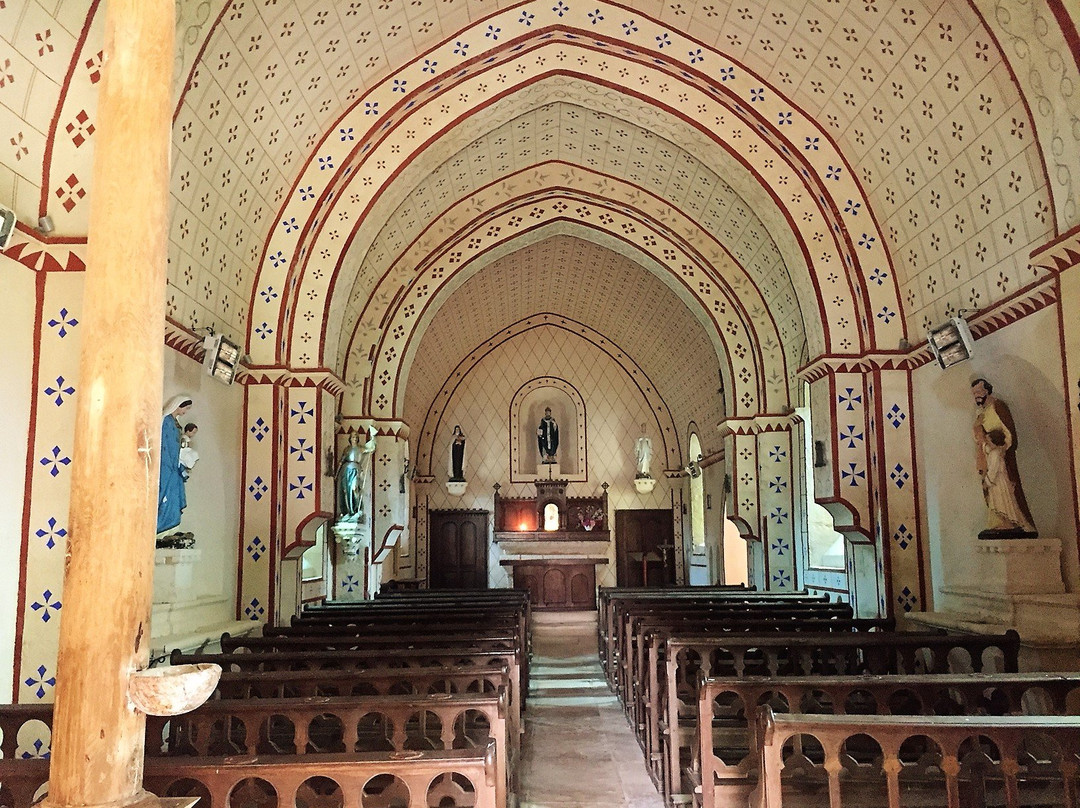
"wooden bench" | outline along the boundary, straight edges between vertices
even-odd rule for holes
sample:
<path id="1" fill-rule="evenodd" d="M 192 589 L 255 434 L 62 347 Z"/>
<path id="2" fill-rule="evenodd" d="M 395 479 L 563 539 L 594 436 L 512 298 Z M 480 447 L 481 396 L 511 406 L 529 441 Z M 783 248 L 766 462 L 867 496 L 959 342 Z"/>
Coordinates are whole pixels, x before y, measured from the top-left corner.
<path id="1" fill-rule="evenodd" d="M 330 670 L 369 670 L 391 668 L 404 671 L 419 671 L 426 675 L 434 671 L 444 673 L 457 667 L 485 667 L 506 672 L 512 683 L 509 693 L 509 705 L 512 725 L 520 730 L 522 726 L 521 717 L 525 701 L 523 682 L 515 651 L 480 649 L 462 644 L 454 647 L 410 648 L 395 649 L 391 655 L 384 648 L 328 651 L 295 651 L 267 653 L 186 654 L 175 650 L 170 657 L 172 665 L 211 662 L 220 665 L 225 673 L 247 673 L 274 671 L 306 672 L 317 675 Z"/>
<path id="2" fill-rule="evenodd" d="M 256 673 L 223 672 L 212 698 L 227 699 L 260 698 L 292 698 L 324 696 L 419 695 L 442 693 L 496 693 L 500 687 L 505 687 L 511 699 L 517 683 L 512 681 L 506 668 L 456 666 L 448 668 L 377 668 L 365 670 L 271 671 Z"/>
<path id="3" fill-rule="evenodd" d="M 722 636 L 735 632 L 756 634 L 794 632 L 814 634 L 857 633 L 889 631 L 895 629 L 895 620 L 888 618 L 821 619 L 811 612 L 809 616 L 787 615 L 777 618 L 767 614 L 757 618 L 726 619 L 722 618 L 679 622 L 674 625 L 662 617 L 649 618 L 642 621 L 633 636 L 633 643 L 621 676 L 625 683 L 620 689 L 620 693 L 625 692 L 624 707 L 632 726 L 639 726 L 645 719 L 643 707 L 647 700 L 647 660 L 649 643 L 654 634 L 703 636 L 708 634 Z"/>
<path id="4" fill-rule="evenodd" d="M 805 599 L 813 597 L 804 592 L 784 593 L 763 593 L 739 588 L 721 587 L 628 588 L 609 587 L 599 587 L 597 599 L 598 607 L 598 651 L 603 661 L 607 655 L 606 650 L 609 639 L 614 637 L 615 614 L 621 604 L 628 602 L 642 603 L 653 602 L 675 603 L 682 600 L 693 601 L 709 600 L 716 601 L 728 599 L 734 602 L 761 602 L 762 598 L 766 600 Z M 827 598 L 814 598 L 819 602 L 827 602 Z"/>
<path id="5" fill-rule="evenodd" d="M 233 800 L 292 808 L 299 800 L 310 806 L 346 794 L 345 805 L 358 806 L 361 793 L 378 804 L 428 808 L 430 804 L 498 808 L 499 773 L 495 740 L 481 748 L 355 753 L 322 753 L 237 756 L 229 757 L 146 757 L 144 768 L 143 786 L 160 796 L 197 796 L 205 798 L 204 806 L 229 806 Z M 0 803 L 11 808 L 30 808 L 44 792 L 49 773 L 47 757 L 23 758 L 16 756 L 21 725 L 29 720 L 51 724 L 51 705 L 14 705 L 0 708 L 3 756 L 0 760 Z"/>
<path id="6" fill-rule="evenodd" d="M 850 607 L 843 604 L 829 604 L 828 599 L 788 593 L 757 593 L 723 592 L 712 593 L 682 592 L 677 595 L 661 595 L 657 590 L 638 595 L 623 595 L 609 594 L 604 612 L 600 616 L 598 625 L 601 662 L 611 686 L 615 686 L 616 667 L 614 660 L 618 652 L 624 621 L 623 615 L 626 610 L 647 608 L 666 609 L 681 608 L 688 611 L 712 609 L 724 609 L 753 612 L 763 608 L 775 607 L 781 604 L 796 607 L 816 606 L 839 611 L 850 616 Z"/>
<path id="7" fill-rule="evenodd" d="M 757 736 L 762 744 L 759 788 L 749 804 L 763 808 L 814 806 L 864 808 L 941 805 L 950 808 L 996 806 L 1015 808 L 1038 806 L 1077 807 L 1077 768 L 1080 757 L 1080 718 L 1073 716 L 858 716 L 779 714 L 766 706 L 757 714 Z"/>
<path id="8" fill-rule="evenodd" d="M 1014 630 L 1002 635 L 957 635 L 884 632 L 811 634 L 797 633 L 702 635 L 673 636 L 657 630 L 650 635 L 646 674 L 643 678 L 641 714 L 646 715 L 643 744 L 654 779 L 669 800 L 680 785 L 683 760 L 690 761 L 697 735 L 698 687 L 703 677 L 742 678 L 756 674 L 773 677 L 860 674 L 945 674 L 969 667 L 976 673 L 999 663 L 1004 674 L 1018 672 L 1019 636 Z"/>
<path id="9" fill-rule="evenodd" d="M 211 700 L 190 713 L 175 718 L 147 716 L 147 757 L 195 756 L 200 757 L 264 756 L 379 752 L 486 747 L 489 739 L 495 742 L 496 798 L 498 806 L 507 806 L 507 795 L 513 791 L 510 773 L 515 770 L 519 750 L 518 737 L 509 727 L 506 690 L 493 695 L 451 694 L 417 696 L 333 697 L 225 700 Z"/>
<path id="10" fill-rule="evenodd" d="M 1080 675 L 1036 673 L 1030 674 L 891 676 L 705 678 L 699 687 L 698 742 L 690 771 L 684 770 L 683 795 L 699 789 L 703 808 L 745 804 L 758 779 L 761 762 L 761 745 L 754 716 L 761 705 L 770 705 L 775 711 L 819 714 L 1018 715 L 1033 711 L 1043 715 L 1075 715 L 1080 713 Z"/>
<path id="11" fill-rule="evenodd" d="M 742 606 L 728 608 L 715 606 L 698 612 L 668 611 L 661 609 L 627 610 L 624 614 L 614 661 L 614 689 L 621 699 L 628 700 L 634 681 L 633 674 L 641 669 L 644 648 L 650 631 L 662 629 L 683 633 L 702 633 L 725 628 L 744 631 L 760 627 L 762 631 L 797 630 L 809 620 L 822 627 L 829 626 L 828 630 L 884 630 L 896 626 L 892 622 L 875 619 L 854 619 L 847 609 L 820 609 L 814 606 L 795 606 L 783 604 L 761 604 L 750 607 Z"/>

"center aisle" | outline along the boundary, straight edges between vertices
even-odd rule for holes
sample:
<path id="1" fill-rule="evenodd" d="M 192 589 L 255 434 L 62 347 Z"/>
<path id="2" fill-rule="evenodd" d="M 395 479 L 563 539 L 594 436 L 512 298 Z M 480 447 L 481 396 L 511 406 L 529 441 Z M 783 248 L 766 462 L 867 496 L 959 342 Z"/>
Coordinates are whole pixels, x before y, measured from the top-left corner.
<path id="1" fill-rule="evenodd" d="M 557 614 L 534 614 L 531 686 L 525 720 L 520 783 L 519 808 L 663 808 L 663 801 L 651 782 L 639 746 L 614 695 L 608 689 L 597 657 L 595 612 Z"/>

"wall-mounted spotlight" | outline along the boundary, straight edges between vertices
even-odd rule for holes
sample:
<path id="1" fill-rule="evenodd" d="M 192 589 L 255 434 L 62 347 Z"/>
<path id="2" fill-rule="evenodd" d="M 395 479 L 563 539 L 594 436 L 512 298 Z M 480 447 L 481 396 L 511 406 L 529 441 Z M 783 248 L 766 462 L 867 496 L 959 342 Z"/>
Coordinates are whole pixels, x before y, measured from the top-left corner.
<path id="1" fill-rule="evenodd" d="M 967 323 L 963 318 L 958 316 L 951 318 L 942 325 L 928 331 L 928 344 L 941 368 L 944 369 L 970 358 L 973 352 L 974 341 Z"/>
<path id="2" fill-rule="evenodd" d="M 203 365 L 208 375 L 228 385 L 232 384 L 239 367 L 241 357 L 239 345 L 220 334 L 215 334 L 211 328 L 204 339 L 203 346 L 205 350 Z"/>
<path id="3" fill-rule="evenodd" d="M 39 218 L 37 230 L 42 234 L 47 235 L 51 233 L 55 230 L 55 226 L 51 217 L 47 213 Z"/>
<path id="4" fill-rule="evenodd" d="M 17 220 L 15 213 L 6 207 L 0 206 L 0 250 L 6 248 L 14 231 Z"/>

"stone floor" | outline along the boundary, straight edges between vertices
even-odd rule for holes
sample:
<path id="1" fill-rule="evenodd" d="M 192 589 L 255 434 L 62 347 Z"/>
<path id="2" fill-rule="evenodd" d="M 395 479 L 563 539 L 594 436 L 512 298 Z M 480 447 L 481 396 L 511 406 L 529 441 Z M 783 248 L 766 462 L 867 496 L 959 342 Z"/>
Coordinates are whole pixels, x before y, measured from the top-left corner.
<path id="1" fill-rule="evenodd" d="M 580 614 L 560 616 L 538 615 L 533 628 L 532 680 L 525 722 L 519 795 L 519 808 L 662 808 L 663 803 L 646 770 L 642 753 L 617 701 L 607 687 L 597 658 L 595 615 Z"/>

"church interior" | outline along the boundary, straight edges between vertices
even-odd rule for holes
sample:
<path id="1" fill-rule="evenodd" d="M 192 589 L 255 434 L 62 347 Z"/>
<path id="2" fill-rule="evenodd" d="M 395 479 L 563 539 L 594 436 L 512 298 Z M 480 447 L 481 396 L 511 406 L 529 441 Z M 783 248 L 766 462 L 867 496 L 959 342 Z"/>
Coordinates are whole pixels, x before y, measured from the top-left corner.
<path id="1" fill-rule="evenodd" d="M 203 795 L 203 806 L 790 805 L 898 806 L 901 786 L 940 780 L 940 805 L 1075 805 L 1080 796 L 1080 8 L 1065 0 L 183 0 L 0 0 L 0 272 L 12 338 L 2 357 L 0 482 L 0 662 L 0 805 L 21 808 L 46 791 L 13 786 L 53 766 L 46 804 L 121 806 Z M 472 626 L 510 685 L 473 680 L 467 720 L 431 704 L 393 730 L 358 719 L 360 741 L 322 744 L 318 720 L 287 745 L 269 718 L 256 755 L 240 763 L 243 718 L 197 718 L 229 696 L 246 667 L 231 654 L 310 653 L 336 629 L 402 667 L 429 638 L 455 649 Z M 803 675 L 1001 675 L 1000 693 L 1037 681 L 1054 708 L 983 713 L 993 752 L 947 749 L 958 719 L 927 717 L 919 755 L 892 724 L 846 731 L 774 689 L 747 696 L 740 732 L 780 738 L 733 767 L 723 753 L 726 657 L 694 644 L 747 631 L 760 640 L 731 677 L 781 675 L 801 651 L 771 651 L 766 631 L 821 637 L 820 659 L 836 633 L 926 640 L 901 668 L 876 667 L 871 643 L 837 671 L 805 662 Z M 535 716 L 579 709 L 557 680 L 577 664 L 625 736 L 648 797 L 536 797 L 542 777 Z M 212 701 L 165 727 L 128 690 L 187 660 L 182 678 L 223 663 Z M 163 734 L 203 762 L 225 749 L 240 788 L 182 769 L 156 747 Z M 1006 741 L 1037 713 L 1041 741 Z M 467 755 L 478 720 L 490 735 Z M 589 742 L 572 722 L 562 743 Z M 356 752 L 372 732 L 388 745 Z M 482 694 L 504 693 L 497 717 Z"/>

